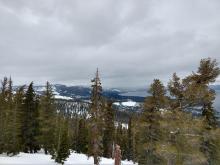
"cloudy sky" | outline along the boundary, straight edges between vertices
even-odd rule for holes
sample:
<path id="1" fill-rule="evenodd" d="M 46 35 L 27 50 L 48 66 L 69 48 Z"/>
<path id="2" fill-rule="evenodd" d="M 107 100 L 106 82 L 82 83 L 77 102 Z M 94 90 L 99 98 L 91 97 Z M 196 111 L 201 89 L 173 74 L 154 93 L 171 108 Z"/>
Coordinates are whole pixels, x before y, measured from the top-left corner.
<path id="1" fill-rule="evenodd" d="M 181 76 L 189 74 L 196 69 L 201 58 L 209 57 L 216 58 L 220 63 L 220 0 L 214 0 L 110 0 L 0 0 L 0 76 L 12 76 L 15 84 L 21 84 L 28 83 L 33 80 L 37 84 L 41 84 L 48 80 L 53 83 L 61 83 L 69 85 L 89 85 L 91 77 L 92 78 L 98 66 L 104 87 L 141 87 L 146 86 L 151 83 L 154 78 L 159 78 L 166 84 L 174 71 Z"/>

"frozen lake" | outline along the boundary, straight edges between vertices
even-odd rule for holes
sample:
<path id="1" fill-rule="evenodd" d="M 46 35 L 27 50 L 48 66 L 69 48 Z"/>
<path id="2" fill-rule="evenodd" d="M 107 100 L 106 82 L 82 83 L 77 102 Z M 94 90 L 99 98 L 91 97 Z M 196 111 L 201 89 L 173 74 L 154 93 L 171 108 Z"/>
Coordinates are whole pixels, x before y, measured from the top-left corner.
<path id="1" fill-rule="evenodd" d="M 218 111 L 220 114 L 220 90 L 216 90 L 216 98 L 214 104 L 214 106 L 217 112 Z"/>
<path id="2" fill-rule="evenodd" d="M 139 96 L 144 97 L 148 95 L 147 92 L 147 90 L 140 89 L 140 90 L 126 92 L 121 94 L 121 95 L 126 96 Z M 214 106 L 215 110 L 219 112 L 220 114 L 220 90 L 216 90 L 216 98 L 214 102 Z"/>

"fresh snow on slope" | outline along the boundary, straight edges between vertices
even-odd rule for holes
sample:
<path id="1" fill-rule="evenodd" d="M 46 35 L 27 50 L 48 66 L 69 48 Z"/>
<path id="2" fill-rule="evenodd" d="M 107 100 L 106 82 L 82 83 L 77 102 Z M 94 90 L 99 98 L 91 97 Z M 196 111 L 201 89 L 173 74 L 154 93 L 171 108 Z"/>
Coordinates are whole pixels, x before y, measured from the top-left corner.
<path id="1" fill-rule="evenodd" d="M 128 101 L 126 102 L 122 102 L 122 105 L 125 106 L 136 106 L 137 103 L 133 101 Z"/>
<path id="2" fill-rule="evenodd" d="M 123 102 L 115 102 L 114 105 L 120 106 L 120 105 L 128 107 L 131 107 L 138 106 L 138 103 L 130 100 L 129 101 Z"/>
<path id="3" fill-rule="evenodd" d="M 11 157 L 1 154 L 0 157 L 0 165 L 23 165 L 57 165 L 54 160 L 52 160 L 50 155 L 46 155 L 43 153 L 27 154 L 29 153 L 21 153 L 17 155 L 12 157 Z M 67 160 L 65 161 L 65 165 L 93 165 L 93 159 L 91 156 L 88 160 L 88 158 L 85 154 L 71 153 L 71 154 Z M 114 160 L 112 159 L 102 158 L 100 164 L 101 165 L 112 165 L 114 164 Z M 122 165 L 133 165 L 133 163 L 128 161 L 122 161 Z"/>
<path id="4" fill-rule="evenodd" d="M 73 100 L 71 99 L 73 98 L 65 96 L 55 95 L 54 97 L 57 99 L 69 100 Z"/>

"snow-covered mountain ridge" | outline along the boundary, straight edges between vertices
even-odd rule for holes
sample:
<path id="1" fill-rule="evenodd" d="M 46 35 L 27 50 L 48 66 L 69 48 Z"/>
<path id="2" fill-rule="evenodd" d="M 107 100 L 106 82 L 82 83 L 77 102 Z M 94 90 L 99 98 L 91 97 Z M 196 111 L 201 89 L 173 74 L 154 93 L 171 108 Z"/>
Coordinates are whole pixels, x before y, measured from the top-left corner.
<path id="1" fill-rule="evenodd" d="M 86 101 L 90 99 L 91 89 L 90 87 L 82 86 L 68 86 L 60 84 L 54 84 L 56 85 L 52 85 L 53 91 L 56 99 L 75 100 L 81 100 Z M 128 90 L 122 89 L 111 88 L 107 89 L 103 89 L 103 96 L 114 101 L 114 102 L 118 102 L 120 104 L 126 106 L 131 106 L 130 102 L 134 102 L 133 105 L 134 106 L 139 105 L 135 103 L 138 102 L 143 102 L 144 98 L 143 96 L 135 95 L 131 94 L 136 91 L 134 90 Z M 34 88 L 35 92 L 40 95 L 42 94 L 45 89 L 45 86 L 43 85 L 35 85 Z M 19 86 L 15 86 L 14 89 L 15 89 Z"/>

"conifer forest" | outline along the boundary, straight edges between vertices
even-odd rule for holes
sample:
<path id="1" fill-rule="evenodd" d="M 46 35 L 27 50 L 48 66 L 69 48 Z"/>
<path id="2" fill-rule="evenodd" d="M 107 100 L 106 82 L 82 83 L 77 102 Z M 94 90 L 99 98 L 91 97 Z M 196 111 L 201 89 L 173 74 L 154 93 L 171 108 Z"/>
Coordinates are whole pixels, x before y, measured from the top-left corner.
<path id="1" fill-rule="evenodd" d="M 0 103 L 0 154 L 5 154 L 10 157 L 17 155 L 21 152 L 33 154 L 42 150 L 46 155 L 50 155 L 55 162 L 63 164 L 72 152 L 82 153 L 94 159 L 94 164 L 98 165 L 102 157 L 109 158 L 114 158 L 114 150 L 116 145 L 119 145 L 121 150 L 121 159 L 131 161 L 140 165 L 220 165 L 220 132 L 219 121 L 215 114 L 213 103 L 215 99 L 215 91 L 209 87 L 215 82 L 220 73 L 219 65 L 215 59 L 205 58 L 200 60 L 197 69 L 184 78 L 180 78 L 176 72 L 169 76 L 169 84 L 163 84 L 161 80 L 157 79 L 153 79 L 148 91 L 149 94 L 141 104 L 139 111 L 131 112 L 121 111 L 113 107 L 114 100 L 107 98 L 102 95 L 102 78 L 97 70 L 91 82 L 91 96 L 89 102 L 55 99 L 54 92 L 50 83 L 46 81 L 45 88 L 41 95 L 37 94 L 33 87 L 35 82 L 22 86 L 14 86 L 12 77 L 5 77 L 1 80 Z M 201 111 L 201 115 L 193 115 L 190 110 L 195 108 Z"/>

